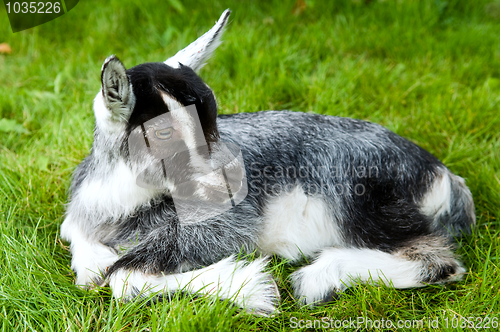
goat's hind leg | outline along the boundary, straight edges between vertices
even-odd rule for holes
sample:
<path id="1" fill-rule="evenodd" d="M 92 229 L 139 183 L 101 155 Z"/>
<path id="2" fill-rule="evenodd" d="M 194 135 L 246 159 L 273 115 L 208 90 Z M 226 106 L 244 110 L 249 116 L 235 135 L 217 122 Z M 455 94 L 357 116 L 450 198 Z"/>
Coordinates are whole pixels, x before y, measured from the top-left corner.
<path id="1" fill-rule="evenodd" d="M 454 256 L 453 251 L 446 238 L 437 236 L 424 236 L 412 240 L 390 253 L 372 249 L 344 248 L 331 248 L 323 250 L 313 263 L 298 270 L 291 276 L 296 298 L 307 304 L 311 304 L 328 301 L 338 293 L 360 282 L 391 285 L 397 288 L 404 288 L 421 287 L 431 283 L 442 283 L 460 280 L 465 270 Z"/>

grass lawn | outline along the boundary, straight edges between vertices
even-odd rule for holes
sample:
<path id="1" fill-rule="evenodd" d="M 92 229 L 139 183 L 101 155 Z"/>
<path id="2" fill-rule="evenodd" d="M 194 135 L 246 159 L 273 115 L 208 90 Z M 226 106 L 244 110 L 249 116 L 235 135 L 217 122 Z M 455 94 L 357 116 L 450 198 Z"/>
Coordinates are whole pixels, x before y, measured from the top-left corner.
<path id="1" fill-rule="evenodd" d="M 452 330 L 466 318 L 477 326 L 482 320 L 500 319 L 500 100 L 500 2 L 490 4 L 491 0 L 425 0 L 261 1 L 213 2 L 179 1 L 83 0 L 68 14 L 36 28 L 13 34 L 4 7 L 0 5 L 0 43 L 7 42 L 13 53 L 0 55 L 0 331 L 119 331 L 289 330 L 303 320 L 340 320 L 363 318 L 374 320 L 422 320 L 425 331 L 438 320 L 440 330 Z M 115 53 L 128 68 L 147 61 L 162 61 L 209 29 L 226 7 L 233 10 L 224 41 L 200 76 L 215 90 L 221 113 L 252 112 L 265 109 L 285 109 L 357 118 L 379 123 L 424 147 L 443 161 L 452 171 L 466 179 L 475 199 L 477 226 L 473 234 L 461 240 L 458 251 L 469 271 L 463 281 L 453 284 L 405 290 L 365 285 L 349 289 L 337 302 L 312 309 L 302 308 L 293 299 L 287 277 L 297 267 L 274 257 L 271 266 L 282 294 L 281 314 L 272 318 L 254 317 L 239 311 L 226 302 L 176 297 L 169 303 L 146 304 L 142 302 L 122 303 L 112 298 L 107 287 L 93 293 L 74 287 L 68 245 L 58 237 L 72 171 L 90 150 L 94 123 L 92 101 L 100 87 L 100 69 L 105 57 Z"/>

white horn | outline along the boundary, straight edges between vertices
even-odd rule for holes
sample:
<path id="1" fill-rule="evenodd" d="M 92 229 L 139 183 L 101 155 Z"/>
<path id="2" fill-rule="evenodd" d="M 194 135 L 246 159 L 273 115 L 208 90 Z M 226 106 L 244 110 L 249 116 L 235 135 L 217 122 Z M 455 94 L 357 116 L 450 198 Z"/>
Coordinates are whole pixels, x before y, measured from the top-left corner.
<path id="1" fill-rule="evenodd" d="M 174 56 L 166 60 L 164 63 L 174 68 L 179 68 L 179 63 L 183 65 L 188 66 L 195 71 L 199 71 L 204 65 L 215 49 L 220 45 L 221 41 L 220 39 L 228 20 L 230 14 L 230 10 L 226 9 L 217 22 L 211 29 L 185 48 L 176 53 Z"/>

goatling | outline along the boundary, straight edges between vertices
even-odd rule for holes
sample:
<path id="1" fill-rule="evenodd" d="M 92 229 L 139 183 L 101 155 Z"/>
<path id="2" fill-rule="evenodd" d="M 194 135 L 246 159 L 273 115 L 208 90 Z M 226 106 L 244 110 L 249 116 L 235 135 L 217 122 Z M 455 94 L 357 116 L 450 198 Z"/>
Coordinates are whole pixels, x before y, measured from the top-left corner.
<path id="1" fill-rule="evenodd" d="M 75 170 L 65 219 L 61 227 L 61 237 L 71 243 L 72 263 L 77 285 L 109 284 L 115 297 L 131 298 L 163 291 L 180 291 L 214 295 L 229 299 L 246 310 L 259 314 L 272 314 L 279 302 L 279 293 L 271 275 L 265 271 L 266 259 L 261 258 L 248 262 L 234 259 L 238 253 L 256 251 L 265 256 L 275 254 L 295 262 L 305 256 L 315 259 L 290 276 L 296 298 L 307 305 L 325 301 L 359 282 L 390 283 L 399 289 L 458 280 L 465 271 L 451 250 L 453 238 L 470 231 L 475 222 L 474 205 L 471 194 L 463 179 L 453 174 L 434 156 L 413 143 L 376 124 L 352 119 L 285 111 L 270 111 L 217 116 L 217 104 L 213 92 L 196 73 L 217 47 L 230 13 L 227 9 L 213 28 L 194 42 L 163 63 L 144 63 L 128 69 L 113 55 L 104 62 L 101 75 L 102 87 L 94 100 L 95 124 L 94 140 L 91 152 Z"/>

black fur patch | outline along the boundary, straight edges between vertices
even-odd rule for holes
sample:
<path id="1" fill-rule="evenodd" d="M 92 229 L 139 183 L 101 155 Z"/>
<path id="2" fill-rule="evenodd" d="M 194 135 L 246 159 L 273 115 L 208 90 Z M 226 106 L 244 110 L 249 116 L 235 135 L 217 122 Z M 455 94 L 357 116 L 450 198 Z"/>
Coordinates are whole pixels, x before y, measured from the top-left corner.
<path id="1" fill-rule="evenodd" d="M 185 106 L 195 104 L 207 143 L 216 141 L 219 135 L 216 126 L 217 108 L 214 96 L 211 90 L 192 69 L 181 64 L 179 68 L 173 68 L 163 63 L 143 63 L 127 70 L 127 74 L 130 79 L 136 99 L 136 103 L 133 111 L 130 117 L 127 130 L 130 131 L 143 123 L 169 111 L 162 98 L 160 93 L 166 93 Z"/>

